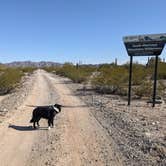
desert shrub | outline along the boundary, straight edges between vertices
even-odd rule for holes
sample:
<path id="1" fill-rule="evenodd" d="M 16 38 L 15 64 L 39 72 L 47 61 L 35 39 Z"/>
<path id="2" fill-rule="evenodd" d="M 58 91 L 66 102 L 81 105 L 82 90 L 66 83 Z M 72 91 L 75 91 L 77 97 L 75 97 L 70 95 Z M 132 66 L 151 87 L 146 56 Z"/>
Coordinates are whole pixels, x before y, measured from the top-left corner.
<path id="1" fill-rule="evenodd" d="M 162 62 L 159 62 L 158 69 L 158 79 L 166 79 L 166 63 Z"/>
<path id="2" fill-rule="evenodd" d="M 133 68 L 132 79 L 132 84 L 135 85 L 141 85 L 144 80 L 145 80 L 148 75 L 148 72 L 145 66 L 140 64 L 135 64 L 137 63 L 133 64 Z"/>
<path id="3" fill-rule="evenodd" d="M 17 85 L 19 85 L 20 82 L 22 77 L 23 76 L 27 73 L 31 73 L 37 68 L 31 67 L 11 67 L 1 66 L 0 64 L 0 95 L 6 94 L 11 92 Z"/>
<path id="4" fill-rule="evenodd" d="M 122 94 L 126 94 L 126 90 L 124 89 L 124 85 L 125 85 L 128 79 L 128 73 L 126 69 L 124 67 L 112 65 L 103 65 L 98 68 L 98 73 L 97 75 L 93 77 L 92 81 L 91 81 L 93 86 L 98 92 L 105 93 Z"/>
<path id="5" fill-rule="evenodd" d="M 16 87 L 16 86 L 20 81 L 22 76 L 24 75 L 22 71 L 18 69 L 14 68 L 8 68 L 4 69 L 2 72 L 1 70 L 0 79 L 0 94 L 4 94 L 9 93 L 12 89 Z"/>
<path id="6" fill-rule="evenodd" d="M 157 86 L 158 84 L 157 89 L 157 91 L 158 95 L 163 96 L 165 92 L 166 88 L 166 87 L 163 82 L 164 81 L 159 80 Z"/>
<path id="7" fill-rule="evenodd" d="M 5 70 L 6 70 L 7 67 L 4 65 L 0 64 L 0 72 L 1 72 Z"/>
<path id="8" fill-rule="evenodd" d="M 24 73 L 30 73 L 30 74 L 34 72 L 34 70 L 38 69 L 35 67 L 21 67 L 17 69 L 21 71 Z"/>
<path id="9" fill-rule="evenodd" d="M 141 85 L 134 87 L 133 86 L 133 90 L 134 94 L 140 97 L 151 97 L 152 99 L 153 89 L 153 81 L 150 80 L 146 81 L 148 80 L 144 81 L 143 82 Z M 162 81 L 158 81 L 157 84 L 157 95 L 162 96 L 165 90 L 165 87 Z"/>
<path id="10" fill-rule="evenodd" d="M 94 69 L 91 68 L 86 66 L 76 66 L 70 63 L 67 63 L 65 64 L 61 67 L 57 68 L 56 73 L 57 74 L 61 76 L 64 76 L 70 78 L 73 82 L 78 83 L 79 83 L 87 81 L 88 78 L 91 74 Z"/>
<path id="11" fill-rule="evenodd" d="M 140 85 L 133 88 L 133 90 L 134 94 L 140 97 L 150 97 L 152 94 L 153 85 L 152 81 L 142 81 L 144 82 Z"/>
<path id="12" fill-rule="evenodd" d="M 161 61 L 160 57 L 159 59 L 158 66 L 158 79 L 166 79 L 166 63 Z M 151 75 L 151 79 L 153 79 L 154 75 L 155 60 L 155 59 L 153 56 L 149 61 L 147 65 L 148 74 Z"/>

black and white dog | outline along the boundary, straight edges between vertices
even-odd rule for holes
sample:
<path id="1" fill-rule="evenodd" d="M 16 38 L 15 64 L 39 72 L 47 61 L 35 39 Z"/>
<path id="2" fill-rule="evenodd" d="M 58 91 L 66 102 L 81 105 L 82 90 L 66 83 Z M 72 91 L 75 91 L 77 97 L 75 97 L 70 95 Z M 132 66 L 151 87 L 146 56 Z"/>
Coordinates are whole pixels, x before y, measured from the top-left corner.
<path id="1" fill-rule="evenodd" d="M 39 128 L 39 122 L 41 118 L 47 119 L 48 121 L 48 128 L 49 130 L 51 125 L 53 128 L 54 124 L 54 117 L 55 117 L 57 113 L 61 112 L 61 109 L 62 105 L 56 104 L 55 105 L 45 106 L 37 106 L 33 111 L 32 116 L 32 120 L 31 118 L 30 123 L 33 123 L 33 127 L 36 129 L 35 123 L 37 123 L 37 124 Z"/>

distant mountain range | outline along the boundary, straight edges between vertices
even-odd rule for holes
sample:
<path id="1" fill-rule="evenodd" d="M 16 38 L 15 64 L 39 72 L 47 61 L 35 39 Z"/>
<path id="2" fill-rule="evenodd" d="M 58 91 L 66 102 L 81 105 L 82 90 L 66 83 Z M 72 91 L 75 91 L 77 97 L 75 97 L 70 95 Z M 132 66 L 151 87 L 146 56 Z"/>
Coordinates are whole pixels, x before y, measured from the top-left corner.
<path id="1" fill-rule="evenodd" d="M 37 68 L 46 67 L 56 66 L 60 66 L 63 64 L 54 62 L 46 61 L 35 62 L 29 61 L 16 61 L 12 62 L 3 64 L 9 67 L 39 67 Z"/>

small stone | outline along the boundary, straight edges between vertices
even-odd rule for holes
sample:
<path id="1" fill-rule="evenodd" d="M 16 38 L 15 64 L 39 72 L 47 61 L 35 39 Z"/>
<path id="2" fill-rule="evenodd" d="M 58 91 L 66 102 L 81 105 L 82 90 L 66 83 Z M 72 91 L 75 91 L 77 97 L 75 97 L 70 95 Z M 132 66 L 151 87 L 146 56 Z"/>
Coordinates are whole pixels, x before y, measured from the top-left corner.
<path id="1" fill-rule="evenodd" d="M 151 133 L 147 132 L 144 134 L 148 137 L 152 136 L 151 135 Z"/>
<path id="2" fill-rule="evenodd" d="M 46 160 L 45 165 L 48 165 L 50 163 L 47 161 Z"/>
<path id="3" fill-rule="evenodd" d="M 55 149 L 53 146 L 52 148 L 53 152 Z"/>

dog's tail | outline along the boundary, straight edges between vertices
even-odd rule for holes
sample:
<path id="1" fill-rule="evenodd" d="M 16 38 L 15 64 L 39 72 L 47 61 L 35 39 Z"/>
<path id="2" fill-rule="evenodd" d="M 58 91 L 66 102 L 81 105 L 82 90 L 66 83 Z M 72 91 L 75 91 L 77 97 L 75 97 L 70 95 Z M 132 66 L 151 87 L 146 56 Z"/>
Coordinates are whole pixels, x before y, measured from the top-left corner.
<path id="1" fill-rule="evenodd" d="M 33 117 L 30 121 L 30 123 L 33 123 L 34 122 L 34 118 Z"/>
<path id="2" fill-rule="evenodd" d="M 40 106 L 34 105 L 26 105 L 24 106 L 31 107 L 38 107 Z"/>

